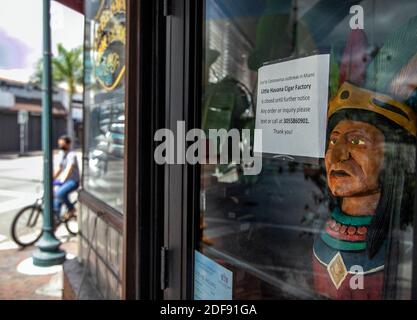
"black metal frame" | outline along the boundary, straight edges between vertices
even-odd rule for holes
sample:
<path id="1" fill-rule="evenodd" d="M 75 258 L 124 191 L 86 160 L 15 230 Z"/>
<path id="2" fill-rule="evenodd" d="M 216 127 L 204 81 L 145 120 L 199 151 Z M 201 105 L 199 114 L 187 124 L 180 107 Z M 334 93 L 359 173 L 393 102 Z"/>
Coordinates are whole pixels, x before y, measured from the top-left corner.
<path id="1" fill-rule="evenodd" d="M 185 121 L 186 130 L 201 127 L 201 73 L 202 49 L 203 1 L 183 0 L 172 0 L 169 16 L 167 18 L 167 48 L 166 111 L 167 117 L 165 126 L 175 132 L 177 121 Z M 164 246 L 168 248 L 168 286 L 164 291 L 164 299 L 192 299 L 193 285 L 194 251 L 198 238 L 199 210 L 200 166 L 183 165 L 166 165 L 165 182 L 165 212 L 164 216 L 165 228 Z"/>
<path id="2" fill-rule="evenodd" d="M 125 241 L 126 263 L 124 270 L 130 284 L 126 284 L 126 297 L 140 299 L 162 299 L 162 293 L 159 287 L 160 265 L 159 249 L 162 244 L 163 231 L 163 176 L 164 168 L 156 165 L 153 155 L 155 147 L 153 135 L 158 128 L 164 127 L 164 106 L 163 101 L 165 72 L 164 68 L 165 56 L 164 42 L 165 20 L 163 16 L 163 3 L 159 1 L 145 1 L 129 0 L 131 11 L 130 20 L 135 22 L 130 25 L 128 39 L 130 46 L 128 53 L 128 83 L 127 102 L 130 112 L 130 119 L 136 118 L 128 127 L 133 131 L 135 136 L 128 149 L 134 160 L 129 159 L 131 165 L 136 167 L 127 170 L 126 197 Z"/>
<path id="3" fill-rule="evenodd" d="M 128 33 L 126 101 L 127 110 L 126 125 L 126 142 L 127 150 L 125 162 L 125 192 L 124 239 L 124 255 L 123 278 L 124 288 L 123 297 L 127 299 L 161 299 L 163 293 L 159 289 L 160 264 L 159 249 L 162 244 L 163 231 L 163 180 L 164 168 L 156 165 L 153 156 L 154 144 L 153 133 L 159 128 L 164 127 L 164 97 L 165 61 L 164 35 L 165 29 L 165 20 L 163 16 L 163 5 L 161 1 L 145 1 L 129 0 L 127 4 L 129 9 L 128 14 Z"/>
<path id="4" fill-rule="evenodd" d="M 181 299 L 182 295 L 183 281 L 183 270 L 182 266 L 183 252 L 182 238 L 185 233 L 183 230 L 183 209 L 184 168 L 180 165 L 166 165 L 164 177 L 164 247 L 168 248 L 167 277 L 167 287 L 164 293 L 164 299 Z M 167 33 L 166 42 L 166 97 L 166 114 L 165 127 L 172 129 L 175 133 L 176 122 L 184 119 L 184 77 L 185 61 L 184 56 L 185 26 L 185 4 L 183 0 L 173 0 L 170 7 L 170 12 L 166 12 Z"/>
<path id="5" fill-rule="evenodd" d="M 150 111 L 151 113 L 151 136 L 150 141 L 151 145 L 147 162 L 150 168 L 151 179 L 149 182 L 150 197 L 151 201 L 149 211 L 150 215 L 149 222 L 150 231 L 148 248 L 149 252 L 149 272 L 145 269 L 142 270 L 142 279 L 150 279 L 147 288 L 148 292 L 146 297 L 155 300 L 161 300 L 163 297 L 163 293 L 160 289 L 161 264 L 160 249 L 163 245 L 164 239 L 164 199 L 165 168 L 156 164 L 154 160 L 154 151 L 157 145 L 153 138 L 154 133 L 159 129 L 165 127 L 166 111 L 165 105 L 166 65 L 166 20 L 164 14 L 165 9 L 163 1 L 152 1 L 153 5 L 152 14 L 153 17 L 152 30 L 153 39 L 152 44 L 152 88 L 151 92 L 152 98 Z M 145 297 L 145 292 L 143 292 L 143 297 Z M 145 265 L 148 261 L 144 260 Z"/>

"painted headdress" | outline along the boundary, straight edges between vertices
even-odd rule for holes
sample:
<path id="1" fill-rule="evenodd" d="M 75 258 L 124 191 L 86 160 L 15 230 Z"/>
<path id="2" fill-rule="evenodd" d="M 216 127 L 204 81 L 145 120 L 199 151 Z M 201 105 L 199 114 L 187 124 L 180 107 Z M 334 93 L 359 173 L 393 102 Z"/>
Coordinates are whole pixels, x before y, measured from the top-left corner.
<path id="1" fill-rule="evenodd" d="M 334 98 L 330 101 L 328 111 L 328 118 L 330 118 L 336 113 L 342 110 L 360 110 L 369 111 L 379 115 L 395 123 L 402 128 L 415 137 L 417 132 L 417 118 L 413 108 L 407 104 L 397 101 L 393 98 L 387 95 L 378 93 L 358 87 L 348 82 L 344 82 Z"/>
<path id="2" fill-rule="evenodd" d="M 410 209 L 414 189 L 415 151 L 417 124 L 417 17 L 414 17 L 392 34 L 385 42 L 371 62 L 365 34 L 363 30 L 354 30 L 350 36 L 342 60 L 339 77 L 340 81 L 339 88 L 329 102 L 328 111 L 328 133 L 330 133 L 340 120 L 347 119 L 365 122 L 375 125 L 385 136 L 384 167 L 379 176 L 381 192 L 380 200 L 366 237 L 366 247 L 369 257 L 373 257 L 382 246 L 385 240 L 390 226 L 405 226 L 411 219 Z"/>
<path id="3" fill-rule="evenodd" d="M 367 52 L 367 43 L 364 31 L 360 30 L 353 30 L 347 43 L 340 69 L 340 87 L 329 103 L 328 114 L 329 119 L 340 111 L 353 110 L 366 111 L 379 116 L 402 128 L 409 134 L 415 137 L 417 133 L 416 97 L 417 81 L 417 17 L 414 17 L 390 36 L 371 63 L 367 65 L 370 58 Z"/>

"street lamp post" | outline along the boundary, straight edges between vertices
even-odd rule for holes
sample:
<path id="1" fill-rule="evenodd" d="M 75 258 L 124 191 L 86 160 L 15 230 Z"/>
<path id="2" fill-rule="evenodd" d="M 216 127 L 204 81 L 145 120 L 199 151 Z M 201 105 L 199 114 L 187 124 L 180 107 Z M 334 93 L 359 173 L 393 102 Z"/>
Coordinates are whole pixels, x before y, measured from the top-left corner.
<path id="1" fill-rule="evenodd" d="M 42 111 L 42 136 L 43 158 L 43 179 L 44 197 L 43 220 L 43 235 L 37 243 L 38 250 L 33 255 L 33 263 L 37 266 L 46 267 L 64 263 L 65 258 L 65 251 L 59 249 L 61 242 L 54 236 L 52 203 L 53 199 L 52 178 L 52 165 L 53 161 L 52 154 L 52 86 L 51 59 L 51 41 L 50 18 L 50 0 L 43 0 L 43 82 Z"/>

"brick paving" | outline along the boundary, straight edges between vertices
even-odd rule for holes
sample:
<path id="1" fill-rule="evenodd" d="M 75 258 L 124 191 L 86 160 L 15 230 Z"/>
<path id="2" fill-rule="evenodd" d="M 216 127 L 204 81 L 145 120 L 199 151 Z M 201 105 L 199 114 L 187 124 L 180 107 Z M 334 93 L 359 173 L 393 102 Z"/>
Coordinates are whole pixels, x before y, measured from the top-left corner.
<path id="1" fill-rule="evenodd" d="M 55 274 L 41 275 L 28 275 L 27 273 L 34 274 L 30 259 L 36 247 L 32 247 L 22 250 L 18 250 L 18 248 L 10 238 L 10 228 L 12 221 L 18 210 L 27 205 L 33 204 L 36 198 L 40 196 L 42 189 L 42 168 L 43 164 L 42 153 L 36 153 L 22 157 L 11 154 L 8 155 L 0 154 L 0 299 L 60 299 L 60 286 L 62 286 L 62 272 L 56 272 Z M 67 233 L 63 227 L 55 233 L 60 237 L 59 239 L 64 243 L 61 247 L 74 256 L 77 252 L 77 247 L 76 238 L 70 238 L 70 242 L 67 241 Z M 81 154 L 77 150 L 77 155 L 80 161 Z M 56 152 L 54 152 L 54 158 L 56 162 Z M 17 269 L 19 265 L 19 272 Z"/>
<path id="2" fill-rule="evenodd" d="M 16 269 L 20 263 L 26 259 L 30 258 L 36 249 L 35 247 L 31 247 L 24 249 L 12 249 L 0 250 L 0 300 L 60 300 L 61 296 L 60 292 L 62 287 L 62 270 L 53 274 L 43 275 L 30 275 L 21 273 Z M 75 256 L 77 252 L 77 245 L 76 238 L 72 238 L 67 242 L 63 243 L 61 246 L 66 252 Z"/>

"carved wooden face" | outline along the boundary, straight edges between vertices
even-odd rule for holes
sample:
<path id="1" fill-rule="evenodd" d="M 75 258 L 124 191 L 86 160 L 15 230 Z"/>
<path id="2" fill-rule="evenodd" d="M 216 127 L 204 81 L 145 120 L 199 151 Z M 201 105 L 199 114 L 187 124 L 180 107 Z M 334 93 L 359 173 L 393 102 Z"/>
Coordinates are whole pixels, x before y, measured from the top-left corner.
<path id="1" fill-rule="evenodd" d="M 325 156 L 325 161 L 328 186 L 334 196 L 339 197 L 348 197 L 366 195 L 374 192 L 379 189 L 379 178 L 380 172 L 383 166 L 384 156 L 384 135 L 379 129 L 368 123 L 358 121 L 346 120 L 342 120 L 336 126 L 331 133 L 328 144 L 328 149 Z"/>

